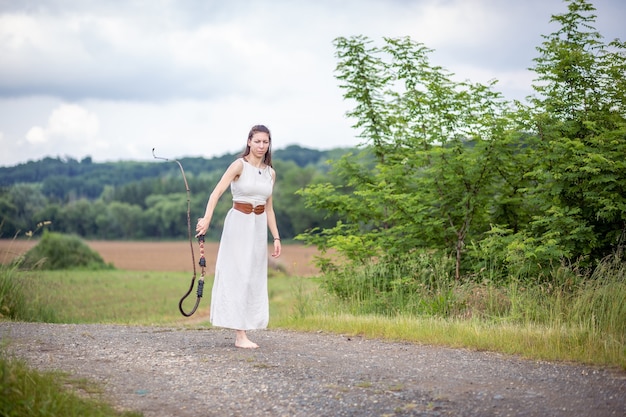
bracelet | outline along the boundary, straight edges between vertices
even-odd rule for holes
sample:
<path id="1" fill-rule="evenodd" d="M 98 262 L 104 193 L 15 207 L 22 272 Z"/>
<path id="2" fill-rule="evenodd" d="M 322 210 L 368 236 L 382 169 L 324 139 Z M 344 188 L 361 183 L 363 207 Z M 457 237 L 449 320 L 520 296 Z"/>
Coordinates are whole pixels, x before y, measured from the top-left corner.
<path id="1" fill-rule="evenodd" d="M 274 238 L 274 241 L 278 240 L 279 241 L 282 239 L 278 238 Z"/>

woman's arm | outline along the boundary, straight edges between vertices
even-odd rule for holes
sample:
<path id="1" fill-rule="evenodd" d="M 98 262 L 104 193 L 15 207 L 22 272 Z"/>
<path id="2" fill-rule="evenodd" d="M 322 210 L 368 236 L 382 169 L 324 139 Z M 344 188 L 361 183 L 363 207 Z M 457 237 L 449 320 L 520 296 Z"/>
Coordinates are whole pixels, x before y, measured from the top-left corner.
<path id="1" fill-rule="evenodd" d="M 205 235 L 208 230 L 213 213 L 219 199 L 229 186 L 231 182 L 237 179 L 241 175 L 243 168 L 243 163 L 239 160 L 235 160 L 227 169 L 209 197 L 206 208 L 205 213 L 203 218 L 199 218 L 196 228 L 196 236 Z"/>
<path id="2" fill-rule="evenodd" d="M 266 202 L 265 206 L 265 210 L 267 217 L 267 221 L 268 227 L 274 239 L 274 251 L 271 255 L 276 258 L 280 256 L 282 248 L 274 210 L 273 207 L 273 200 L 271 195 Z M 272 175 L 274 179 L 274 184 L 276 179 L 275 171 L 272 169 Z"/>

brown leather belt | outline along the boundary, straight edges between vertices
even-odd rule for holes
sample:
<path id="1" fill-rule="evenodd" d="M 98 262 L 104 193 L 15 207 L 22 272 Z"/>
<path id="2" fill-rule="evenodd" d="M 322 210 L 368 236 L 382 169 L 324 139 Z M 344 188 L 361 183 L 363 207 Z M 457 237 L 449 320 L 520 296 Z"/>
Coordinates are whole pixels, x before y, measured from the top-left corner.
<path id="1" fill-rule="evenodd" d="M 243 213 L 248 214 L 252 213 L 253 212 L 258 215 L 264 213 L 265 209 L 265 205 L 260 205 L 254 206 L 249 203 L 235 202 L 233 204 L 233 208 Z"/>

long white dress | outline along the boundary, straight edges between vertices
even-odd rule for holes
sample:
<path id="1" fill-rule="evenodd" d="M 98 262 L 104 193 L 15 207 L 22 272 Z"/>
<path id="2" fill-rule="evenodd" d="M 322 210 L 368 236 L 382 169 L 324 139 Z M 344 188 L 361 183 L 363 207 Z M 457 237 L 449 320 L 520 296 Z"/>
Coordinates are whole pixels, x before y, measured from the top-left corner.
<path id="1" fill-rule="evenodd" d="M 266 329 L 269 319 L 269 307 L 267 285 L 268 250 L 267 233 L 267 213 L 258 214 L 253 213 L 245 214 L 231 207 L 226 216 L 217 256 L 209 319 L 214 326 L 240 330 Z M 272 169 L 268 167 L 260 170 L 241 158 L 243 169 L 239 178 L 231 183 L 230 187 L 234 202 L 250 203 L 254 206 L 264 205 L 272 193 L 273 187 Z"/>

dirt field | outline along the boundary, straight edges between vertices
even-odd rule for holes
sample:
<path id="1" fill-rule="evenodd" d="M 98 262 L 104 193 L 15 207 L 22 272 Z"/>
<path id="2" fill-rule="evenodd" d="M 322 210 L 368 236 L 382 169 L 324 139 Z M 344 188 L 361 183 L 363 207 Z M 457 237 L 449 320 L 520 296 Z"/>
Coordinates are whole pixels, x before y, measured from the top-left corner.
<path id="1" fill-rule="evenodd" d="M 116 268 L 126 270 L 165 271 L 192 271 L 193 267 L 189 242 L 135 242 L 113 241 L 85 241 L 91 248 L 100 254 L 105 261 L 113 264 Z M 309 276 L 314 275 L 318 272 L 312 261 L 317 252 L 315 248 L 298 245 L 283 245 L 282 255 L 278 260 L 270 259 L 270 267 L 279 268 L 294 276 Z M 38 242 L 34 240 L 27 241 L 23 240 L 0 239 L 0 263 L 4 263 L 27 251 Z M 207 263 L 207 275 L 213 275 L 218 243 L 208 241 L 205 245 L 205 256 Z M 195 241 L 193 246 L 196 262 L 198 261 L 200 256 L 198 245 Z"/>

